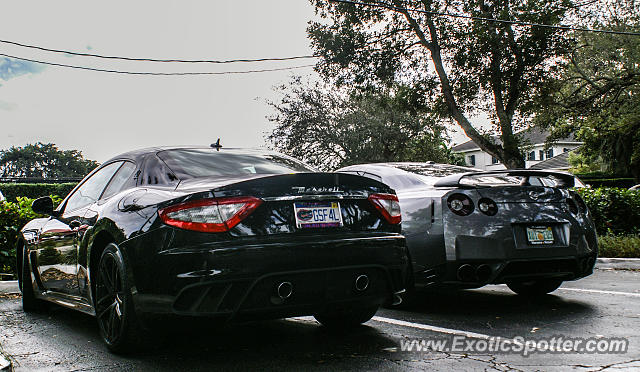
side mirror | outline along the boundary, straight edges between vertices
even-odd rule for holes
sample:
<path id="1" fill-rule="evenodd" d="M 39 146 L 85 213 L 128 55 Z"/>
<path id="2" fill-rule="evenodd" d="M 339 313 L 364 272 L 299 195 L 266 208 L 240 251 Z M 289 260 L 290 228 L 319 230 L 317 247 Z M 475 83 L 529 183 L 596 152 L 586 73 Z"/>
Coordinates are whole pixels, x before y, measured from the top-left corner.
<path id="1" fill-rule="evenodd" d="M 53 215 L 53 201 L 50 196 L 45 196 L 37 199 L 32 202 L 31 208 L 35 213 L 49 215 Z"/>

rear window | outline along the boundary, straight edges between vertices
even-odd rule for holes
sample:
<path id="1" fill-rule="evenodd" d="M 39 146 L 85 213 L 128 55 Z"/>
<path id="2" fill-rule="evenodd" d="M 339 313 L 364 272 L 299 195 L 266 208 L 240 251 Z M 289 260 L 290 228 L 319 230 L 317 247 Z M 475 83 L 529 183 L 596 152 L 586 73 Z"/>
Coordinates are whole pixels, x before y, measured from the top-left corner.
<path id="1" fill-rule="evenodd" d="M 428 185 L 432 185 L 441 178 L 447 176 L 460 173 L 467 173 L 477 171 L 476 169 L 457 166 L 446 164 L 440 164 L 436 163 L 432 164 L 424 163 L 391 163 L 389 165 L 395 168 L 414 174 L 417 179 L 421 182 Z M 415 180 L 410 182 L 415 183 Z"/>
<path id="2" fill-rule="evenodd" d="M 476 170 L 472 168 L 468 168 L 445 164 L 425 164 L 393 163 L 389 165 L 394 167 L 405 171 L 423 176 L 436 177 L 441 177 L 448 176 L 453 174 L 462 173 L 466 173 L 476 171 Z"/>
<path id="3" fill-rule="evenodd" d="M 498 174 L 484 174 L 480 175 L 470 175 L 465 177 L 460 180 L 461 185 L 477 187 L 510 186 L 534 186 L 557 187 L 562 187 L 566 184 L 562 179 L 554 177 L 553 175 L 543 176 L 529 175 L 531 176 Z"/>
<path id="4" fill-rule="evenodd" d="M 217 176 L 229 176 L 247 174 L 281 174 L 301 172 L 314 172 L 314 170 L 304 164 L 290 157 L 273 153 L 255 153 L 230 150 L 217 151 L 213 149 L 180 149 L 178 150 L 165 150 L 157 154 L 176 175 L 180 179 Z"/>

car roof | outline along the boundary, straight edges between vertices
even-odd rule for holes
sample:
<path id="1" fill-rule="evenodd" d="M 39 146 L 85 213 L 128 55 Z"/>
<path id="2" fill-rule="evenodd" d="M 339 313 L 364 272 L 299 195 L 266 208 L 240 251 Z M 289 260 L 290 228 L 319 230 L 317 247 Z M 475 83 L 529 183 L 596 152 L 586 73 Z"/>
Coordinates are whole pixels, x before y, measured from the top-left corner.
<path id="1" fill-rule="evenodd" d="M 195 145 L 175 145 L 173 146 L 158 146 L 139 149 L 126 152 L 113 157 L 106 161 L 105 164 L 113 161 L 125 159 L 135 160 L 143 156 L 150 154 L 156 154 L 163 151 L 180 150 L 214 150 L 215 148 L 211 146 Z M 246 153 L 247 154 L 280 154 L 272 150 L 257 148 L 242 148 L 222 147 L 217 150 L 222 152 L 229 151 Z"/>

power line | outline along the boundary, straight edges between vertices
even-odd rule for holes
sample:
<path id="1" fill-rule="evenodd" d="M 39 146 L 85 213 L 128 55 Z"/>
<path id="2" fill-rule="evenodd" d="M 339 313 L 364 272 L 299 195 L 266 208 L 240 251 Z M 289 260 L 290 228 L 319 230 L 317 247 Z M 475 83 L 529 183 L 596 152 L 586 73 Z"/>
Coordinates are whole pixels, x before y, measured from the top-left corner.
<path id="1" fill-rule="evenodd" d="M 63 64 L 38 60 L 31 59 L 9 55 L 0 52 L 0 56 L 36 63 L 60 67 L 70 68 L 90 71 L 112 73 L 134 75 L 170 76 L 182 76 L 205 75 L 219 75 L 242 74 L 256 73 L 280 71 L 306 68 L 316 66 L 312 64 L 308 65 L 267 69 L 262 69 L 239 71 L 207 72 L 143 72 L 118 70 L 95 68 L 83 66 Z"/>
<path id="2" fill-rule="evenodd" d="M 330 2 L 359 5 L 382 8 L 398 11 L 409 11 L 437 16 L 468 19 L 482 21 L 508 24 L 534 27 L 547 28 L 585 32 L 591 32 L 609 34 L 633 36 L 640 36 L 640 33 L 636 32 L 615 31 L 609 30 L 584 28 L 562 25 L 551 25 L 513 20 L 509 20 L 481 17 L 459 14 L 424 10 L 418 9 L 398 7 L 393 5 L 378 2 L 372 3 L 368 3 L 346 0 L 327 0 Z"/>
<path id="3" fill-rule="evenodd" d="M 182 63 L 202 63 L 217 64 L 240 63 L 260 62 L 271 61 L 283 61 L 300 59 L 317 58 L 316 56 L 308 55 L 285 57 L 246 59 L 214 60 L 200 60 L 178 59 L 164 59 L 142 58 L 115 56 L 76 52 L 58 49 L 47 48 L 35 45 L 26 44 L 8 40 L 0 40 L 0 43 L 8 44 L 26 48 L 34 49 L 42 51 L 58 53 L 62 53 L 75 56 L 91 57 L 95 58 L 134 61 L 157 62 Z"/>

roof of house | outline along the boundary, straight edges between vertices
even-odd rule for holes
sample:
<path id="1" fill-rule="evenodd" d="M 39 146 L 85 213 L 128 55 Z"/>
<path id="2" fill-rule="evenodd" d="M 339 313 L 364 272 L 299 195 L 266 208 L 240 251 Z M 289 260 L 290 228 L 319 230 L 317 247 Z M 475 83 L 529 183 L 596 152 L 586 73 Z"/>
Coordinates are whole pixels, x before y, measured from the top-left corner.
<path id="1" fill-rule="evenodd" d="M 517 133 L 517 134 L 524 143 L 529 144 L 541 144 L 545 143 L 546 139 L 550 134 L 548 130 L 537 128 L 539 127 L 533 127 Z M 467 150 L 479 149 L 479 147 L 471 140 L 453 147 L 452 151 L 456 152 L 469 151 Z M 576 141 L 572 133 L 569 136 L 558 140 L 558 141 L 563 142 L 574 142 Z M 501 144 L 500 136 L 492 136 L 493 140 L 498 143 Z"/>
<path id="2" fill-rule="evenodd" d="M 535 164 L 530 167 L 530 169 L 544 170 L 559 169 L 568 169 L 569 167 L 568 159 L 569 155 L 569 152 L 563 152 L 563 153 L 548 159 Z"/>

